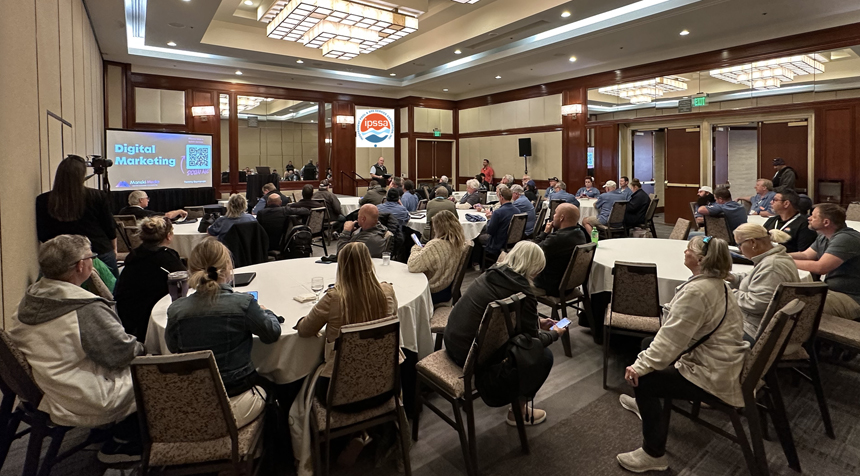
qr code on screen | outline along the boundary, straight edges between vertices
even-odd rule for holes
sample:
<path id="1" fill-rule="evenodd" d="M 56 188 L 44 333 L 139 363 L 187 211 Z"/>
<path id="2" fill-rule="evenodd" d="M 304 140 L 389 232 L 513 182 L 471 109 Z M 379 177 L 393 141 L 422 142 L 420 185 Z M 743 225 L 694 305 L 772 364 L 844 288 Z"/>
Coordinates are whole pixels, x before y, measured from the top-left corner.
<path id="1" fill-rule="evenodd" d="M 212 161 L 211 146 L 207 145 L 186 145 L 186 167 L 189 169 L 211 169 L 212 165 Z"/>

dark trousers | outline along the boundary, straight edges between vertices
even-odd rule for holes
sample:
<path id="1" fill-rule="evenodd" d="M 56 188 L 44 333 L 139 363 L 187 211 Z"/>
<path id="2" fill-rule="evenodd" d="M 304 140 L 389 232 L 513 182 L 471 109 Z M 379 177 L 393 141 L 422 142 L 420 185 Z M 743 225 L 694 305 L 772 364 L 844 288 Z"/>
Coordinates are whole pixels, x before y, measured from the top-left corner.
<path id="1" fill-rule="evenodd" d="M 104 264 L 108 266 L 116 278 L 119 274 L 117 256 L 115 252 L 112 249 L 111 251 L 101 254 L 97 256 Z"/>
<path id="2" fill-rule="evenodd" d="M 671 411 L 662 405 L 671 405 L 671 399 L 694 401 L 712 402 L 718 399 L 685 378 L 673 365 L 663 370 L 655 371 L 640 377 L 638 385 L 634 390 L 636 400 L 642 420 L 643 436 L 642 448 L 649 455 L 653 457 L 662 457 L 665 453 Z M 648 338 L 643 341 L 643 349 L 647 348 L 653 338 Z"/>
<path id="3" fill-rule="evenodd" d="M 490 235 L 482 232 L 480 235 L 473 240 L 473 247 L 471 259 L 471 263 L 483 264 L 484 250 L 489 240 Z M 487 251 L 485 255 L 495 261 L 500 254 Z"/>

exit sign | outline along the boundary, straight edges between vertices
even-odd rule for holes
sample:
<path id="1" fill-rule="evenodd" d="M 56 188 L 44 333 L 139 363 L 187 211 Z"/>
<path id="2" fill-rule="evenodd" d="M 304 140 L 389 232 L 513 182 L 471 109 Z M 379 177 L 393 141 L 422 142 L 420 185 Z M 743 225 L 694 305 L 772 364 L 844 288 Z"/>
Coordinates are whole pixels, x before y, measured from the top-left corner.
<path id="1" fill-rule="evenodd" d="M 441 134 L 441 130 L 437 129 L 434 129 L 433 134 L 434 132 L 434 137 L 441 137 L 442 133 Z"/>
<path id="2" fill-rule="evenodd" d="M 707 105 L 707 99 L 706 95 L 701 97 L 696 97 L 692 98 L 692 106 L 695 107 L 702 107 Z"/>

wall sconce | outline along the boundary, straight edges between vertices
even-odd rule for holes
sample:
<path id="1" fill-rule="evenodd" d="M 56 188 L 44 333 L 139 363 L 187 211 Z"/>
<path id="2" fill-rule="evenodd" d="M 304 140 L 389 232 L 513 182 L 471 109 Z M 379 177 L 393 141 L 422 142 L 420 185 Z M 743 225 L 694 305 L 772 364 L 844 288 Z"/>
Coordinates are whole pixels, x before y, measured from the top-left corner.
<path id="1" fill-rule="evenodd" d="M 570 105 L 563 105 L 561 108 L 561 114 L 564 116 L 572 116 L 575 120 L 577 115 L 582 113 L 582 104 L 572 104 Z"/>
<path id="2" fill-rule="evenodd" d="M 340 115 L 336 117 L 336 122 L 341 125 L 342 128 L 346 128 L 347 124 L 351 125 L 355 123 L 355 119 L 354 116 L 346 116 Z"/>
<path id="3" fill-rule="evenodd" d="M 212 116 L 216 115 L 216 112 L 214 106 L 196 106 L 191 108 L 192 110 L 192 115 L 195 117 L 202 116 L 201 121 L 206 123 L 208 120 L 208 116 Z"/>

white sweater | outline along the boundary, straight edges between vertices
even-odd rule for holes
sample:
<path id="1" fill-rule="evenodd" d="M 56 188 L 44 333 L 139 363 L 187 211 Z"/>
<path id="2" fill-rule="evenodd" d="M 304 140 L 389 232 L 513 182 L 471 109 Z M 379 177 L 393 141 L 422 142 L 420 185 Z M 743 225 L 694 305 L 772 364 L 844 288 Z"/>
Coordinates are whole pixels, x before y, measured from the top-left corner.
<path id="1" fill-rule="evenodd" d="M 413 273 L 424 273 L 428 279 L 431 292 L 435 293 L 443 290 L 452 284 L 456 273 L 458 264 L 464 250 L 456 250 L 453 244 L 447 240 L 432 239 L 422 248 L 414 244 L 408 262 L 408 270 Z"/>

